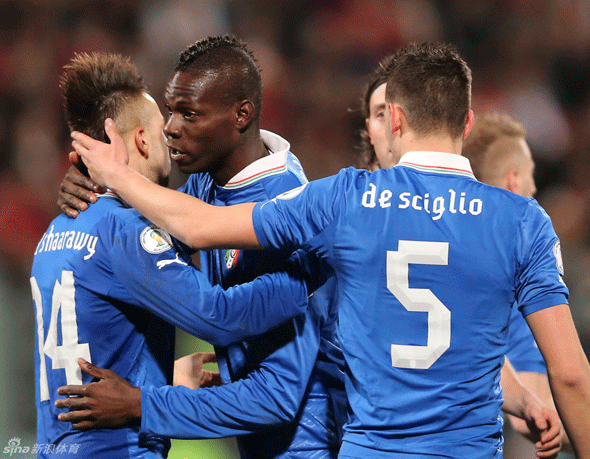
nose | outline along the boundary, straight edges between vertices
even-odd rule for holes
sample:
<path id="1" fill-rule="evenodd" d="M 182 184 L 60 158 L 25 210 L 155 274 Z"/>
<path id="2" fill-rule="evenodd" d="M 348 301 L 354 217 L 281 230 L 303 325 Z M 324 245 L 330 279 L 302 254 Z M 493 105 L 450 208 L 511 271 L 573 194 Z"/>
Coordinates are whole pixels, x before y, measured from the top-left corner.
<path id="1" fill-rule="evenodd" d="M 172 115 L 170 115 L 165 125 L 163 130 L 166 137 L 170 137 L 176 139 L 180 138 L 180 128 L 178 124 L 179 123 L 175 123 L 175 117 L 172 113 Z"/>

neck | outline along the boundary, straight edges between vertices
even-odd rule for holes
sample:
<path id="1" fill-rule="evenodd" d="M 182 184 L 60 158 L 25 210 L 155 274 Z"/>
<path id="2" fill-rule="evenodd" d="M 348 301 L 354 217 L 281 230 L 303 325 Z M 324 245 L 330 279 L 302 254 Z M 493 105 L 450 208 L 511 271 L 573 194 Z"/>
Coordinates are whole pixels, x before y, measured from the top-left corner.
<path id="1" fill-rule="evenodd" d="M 217 185 L 223 186 L 229 182 L 232 178 L 249 165 L 261 158 L 268 155 L 269 153 L 260 136 L 259 130 L 256 130 L 256 136 L 249 137 L 245 137 L 243 143 L 237 148 L 233 150 L 231 154 L 227 156 L 224 167 L 221 167 L 211 175 Z"/>
<path id="2" fill-rule="evenodd" d="M 453 138 L 449 136 L 433 135 L 421 136 L 411 135 L 404 139 L 401 139 L 401 147 L 402 155 L 409 151 L 436 151 L 450 153 L 460 155 L 462 147 L 462 138 Z"/>

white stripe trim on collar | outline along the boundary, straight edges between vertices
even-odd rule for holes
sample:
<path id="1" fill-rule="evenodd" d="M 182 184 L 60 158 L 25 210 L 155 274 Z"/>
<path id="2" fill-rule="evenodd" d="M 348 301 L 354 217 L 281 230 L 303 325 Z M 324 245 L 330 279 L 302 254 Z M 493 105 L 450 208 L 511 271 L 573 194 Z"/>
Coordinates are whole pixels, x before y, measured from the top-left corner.
<path id="1" fill-rule="evenodd" d="M 400 166 L 409 167 L 418 170 L 429 172 L 467 176 L 475 179 L 469 160 L 467 158 L 457 154 L 433 151 L 411 151 L 404 154 L 398 164 Z"/>
<path id="2" fill-rule="evenodd" d="M 287 165 L 287 155 L 290 149 L 290 143 L 278 135 L 268 131 L 260 130 L 261 137 L 270 154 L 253 162 L 233 177 L 223 188 L 226 189 L 234 189 L 246 186 L 270 175 L 274 175 L 286 171 Z"/>

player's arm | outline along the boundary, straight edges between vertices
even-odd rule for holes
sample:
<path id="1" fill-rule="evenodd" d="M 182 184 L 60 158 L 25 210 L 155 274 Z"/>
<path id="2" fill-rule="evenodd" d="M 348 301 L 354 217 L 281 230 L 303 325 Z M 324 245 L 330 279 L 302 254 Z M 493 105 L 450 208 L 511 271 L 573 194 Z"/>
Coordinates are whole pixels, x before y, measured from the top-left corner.
<path id="1" fill-rule="evenodd" d="M 539 398 L 544 405 L 556 411 L 555 404 L 553 400 L 547 374 L 528 371 L 517 371 L 518 378 L 525 387 Z M 513 429 L 525 437 L 531 439 L 531 433 L 526 421 L 515 416 L 506 414 Z M 564 429 L 562 430 L 561 437 L 562 442 L 561 451 L 572 451 L 570 442 Z"/>
<path id="2" fill-rule="evenodd" d="M 516 372 L 521 383 L 541 400 L 544 405 L 556 410 L 548 380 L 546 365 L 535 341 L 531 331 L 525 319 L 517 307 L 513 307 L 509 327 L 508 349 L 506 355 Z M 529 439 L 531 434 L 526 421 L 508 414 L 506 416 L 514 430 Z M 562 451 L 571 451 L 571 447 L 565 432 L 562 428 Z"/>
<path id="3" fill-rule="evenodd" d="M 173 386 L 184 386 L 193 389 L 203 388 L 221 385 L 222 383 L 220 372 L 207 370 L 203 367 L 207 363 L 217 363 L 216 354 L 213 352 L 197 352 L 192 354 L 176 359 L 174 365 L 173 382 Z"/>
<path id="4" fill-rule="evenodd" d="M 531 392 L 523 386 L 509 360 L 506 358 L 501 373 L 501 382 L 504 398 L 503 410 L 507 413 L 519 418 L 526 424 L 529 434 L 527 438 L 534 442 L 538 457 L 553 457 L 560 451 L 562 427 L 556 412 L 546 406 Z"/>
<path id="5" fill-rule="evenodd" d="M 96 182 L 113 190 L 129 204 L 158 226 L 165 229 L 173 236 L 194 248 L 216 248 L 220 247 L 255 248 L 260 246 L 254 231 L 252 219 L 252 210 L 255 204 L 242 204 L 226 207 L 212 206 L 194 197 L 159 186 L 127 166 L 128 154 L 124 143 L 112 121 L 108 118 L 104 127 L 112 143 L 108 144 L 93 139 L 79 132 L 72 133 L 74 147 L 88 168 L 91 178 Z"/>
<path id="6" fill-rule="evenodd" d="M 562 304 L 534 312 L 526 316 L 527 321 L 544 358 L 547 366 L 549 382 L 552 390 L 554 400 L 575 454 L 579 458 L 590 458 L 590 399 L 590 365 L 580 343 L 571 315 L 568 305 Z"/>
<path id="7" fill-rule="evenodd" d="M 80 361 L 81 368 L 99 381 L 83 386 L 65 386 L 58 389 L 58 394 L 65 396 L 76 396 L 57 400 L 55 406 L 72 410 L 59 415 L 59 420 L 72 423 L 73 428 L 84 430 L 95 428 L 111 428 L 141 422 L 141 432 L 175 438 L 195 439 L 200 438 L 217 438 L 251 433 L 292 421 L 296 415 L 306 390 L 319 348 L 319 325 L 315 316 L 309 314 L 294 319 L 295 336 L 265 359 L 262 365 L 245 378 L 233 383 L 204 389 L 193 390 L 182 386 L 147 387 L 135 388 L 114 372 L 98 368 L 84 361 Z"/>
<path id="8" fill-rule="evenodd" d="M 112 217 L 114 221 L 102 226 L 99 238 L 101 245 L 97 249 L 109 253 L 112 272 L 119 282 L 114 286 L 109 295 L 120 300 L 129 301 L 129 292 L 136 303 L 168 322 L 199 338 L 216 345 L 226 346 L 231 343 L 266 332 L 288 319 L 305 311 L 307 307 L 307 287 L 303 280 L 304 274 L 297 264 L 290 267 L 289 271 L 262 275 L 251 282 L 225 289 L 218 285 L 212 286 L 204 274 L 191 265 L 188 259 L 183 259 L 170 244 L 167 250 L 154 254 L 150 235 L 159 236 L 142 220 L 132 220 L 120 225 L 118 217 Z M 108 228 L 117 228 L 112 235 Z M 163 240 L 160 245 L 169 243 Z"/>

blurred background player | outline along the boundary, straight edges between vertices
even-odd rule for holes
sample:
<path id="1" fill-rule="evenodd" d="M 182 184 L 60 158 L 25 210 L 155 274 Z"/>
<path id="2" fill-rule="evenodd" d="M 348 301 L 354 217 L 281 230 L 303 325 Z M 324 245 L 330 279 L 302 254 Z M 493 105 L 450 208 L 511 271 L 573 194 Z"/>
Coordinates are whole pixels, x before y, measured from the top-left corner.
<path id="1" fill-rule="evenodd" d="M 580 346 L 566 303 L 567 289 L 561 282 L 554 249 L 559 243 L 546 214 L 533 201 L 480 183 L 473 178 L 467 158 L 460 156 L 462 140 L 471 127 L 469 68 L 449 45 L 425 44 L 401 48 L 389 77 L 386 96 L 391 124 L 390 148 L 405 153 L 399 167 L 367 172 L 349 169 L 333 177 L 313 182 L 265 203 L 217 207 L 144 181 L 125 166 L 126 153 L 114 126 L 107 126 L 111 146 L 73 132 L 74 144 L 94 179 L 117 189 L 135 206 L 193 247 L 213 247 L 226 243 L 238 246 L 302 247 L 322 254 L 335 270 L 338 280 L 339 333 L 347 365 L 347 392 L 350 409 L 339 457 L 387 457 L 394 453 L 400 456 L 501 457 L 501 436 L 499 375 L 506 347 L 503 335 L 515 295 L 546 360 L 553 389 L 572 443 L 582 458 L 590 456 L 589 424 L 580 417 L 590 409 L 590 368 Z M 509 229 L 510 238 L 487 234 L 499 225 Z M 369 239 L 359 236 L 373 233 L 379 227 L 379 237 Z M 522 238 L 514 238 L 512 233 L 524 232 Z M 415 336 L 415 330 L 422 330 L 422 338 Z"/>
<path id="2" fill-rule="evenodd" d="M 138 426 L 104 432 L 98 431 L 82 434 L 69 425 L 58 421 L 58 414 L 65 414 L 54 405 L 57 388 L 66 384 L 89 382 L 92 378 L 81 374 L 77 359 L 82 358 L 118 372 L 135 385 L 161 386 L 171 382 L 174 346 L 174 326 L 221 345 L 262 332 L 301 312 L 307 306 L 307 289 L 283 272 L 225 291 L 218 287 L 211 287 L 205 276 L 191 265 L 189 256 L 171 241 L 170 237 L 131 209 L 115 193 L 107 192 L 79 219 L 73 220 L 62 215 L 55 219 L 37 246 L 31 274 L 31 285 L 37 321 L 36 392 L 38 428 L 37 451 L 40 457 L 60 457 L 64 453 L 76 453 L 84 457 L 161 457 L 167 454 L 170 441 L 160 436 L 140 436 Z M 136 68 L 121 56 L 97 53 L 77 55 L 65 68 L 62 80 L 67 118 L 71 129 L 81 130 L 97 138 L 104 138 L 103 120 L 111 116 L 123 135 L 130 152 L 129 166 L 149 180 L 165 185 L 170 171 L 170 159 L 162 132 L 164 121 L 156 103 L 146 91 L 145 85 Z M 135 390 L 127 381 L 118 389 Z M 159 287 L 154 293 L 149 290 L 151 284 Z"/>
<path id="3" fill-rule="evenodd" d="M 534 197 L 536 190 L 534 178 L 535 164 L 529 147 L 526 141 L 526 130 L 522 125 L 508 116 L 495 113 L 487 113 L 475 116 L 473 127 L 463 144 L 462 155 L 470 160 L 475 177 L 482 182 L 505 189 L 526 197 Z M 531 390 L 548 406 L 555 406 L 551 394 L 545 362 L 524 319 L 515 306 L 512 313 L 509 328 L 509 345 L 506 355 L 526 387 Z M 528 435 L 528 428 L 522 420 L 509 415 L 510 424 L 518 432 L 524 435 Z M 564 451 L 572 450 L 568 439 L 565 435 L 561 444 Z"/>
<path id="4" fill-rule="evenodd" d="M 169 114 L 164 130 L 171 156 L 182 172 L 192 174 L 181 191 L 221 206 L 243 202 L 265 201 L 308 182 L 299 161 L 289 150 L 289 143 L 275 134 L 260 130 L 261 86 L 260 72 L 253 56 L 241 42 L 229 35 L 200 40 L 182 52 L 166 87 L 165 101 Z M 251 382 L 263 386 L 260 390 L 248 390 L 252 398 L 239 398 L 243 417 L 232 414 L 233 425 L 200 416 L 194 418 L 194 426 L 175 424 L 172 410 L 169 421 L 149 414 L 151 408 L 157 413 L 162 400 L 157 393 L 142 400 L 146 422 L 154 423 L 149 427 L 164 435 L 177 437 L 192 429 L 193 437 L 239 435 L 238 444 L 243 458 L 289 457 L 298 454 L 322 457 L 336 457 L 340 446 L 341 428 L 346 416 L 341 353 L 335 333 L 335 311 L 326 306 L 324 317 L 311 311 L 271 332 L 252 340 L 224 348 L 216 347 L 217 360 L 223 382 L 237 381 L 252 374 Z M 227 287 L 248 281 L 265 272 L 275 271 L 285 264 L 291 251 L 253 251 L 228 249 L 201 252 L 201 267 L 213 284 Z M 332 278 L 325 287 L 315 292 L 310 301 L 328 305 L 335 287 Z M 66 202 L 83 210 L 84 205 L 63 192 L 60 198 L 64 212 L 69 212 Z M 84 199 L 85 192 L 66 180 L 62 188 Z M 281 426 L 253 435 L 242 435 L 273 424 Z M 69 180 L 85 184 L 85 179 L 71 170 Z M 269 406 L 280 406 L 279 415 L 271 415 Z M 183 398 L 177 401 L 179 409 L 185 409 L 187 400 Z M 265 370 L 261 376 L 251 373 L 257 369 Z M 256 420 L 257 412 L 265 421 Z M 195 404 L 200 400 L 195 393 Z"/>

